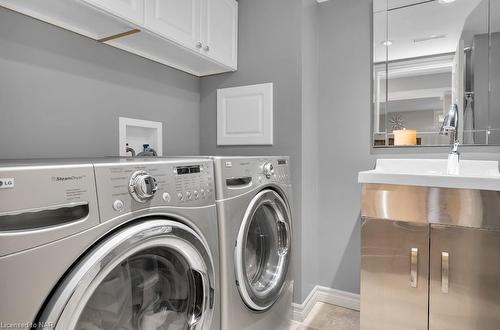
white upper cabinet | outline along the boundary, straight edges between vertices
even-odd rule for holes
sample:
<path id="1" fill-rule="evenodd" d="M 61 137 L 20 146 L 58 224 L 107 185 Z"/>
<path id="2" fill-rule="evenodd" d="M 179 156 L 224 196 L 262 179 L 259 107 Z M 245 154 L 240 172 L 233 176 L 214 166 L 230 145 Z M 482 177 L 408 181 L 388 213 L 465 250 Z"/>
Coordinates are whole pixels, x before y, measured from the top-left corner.
<path id="1" fill-rule="evenodd" d="M 144 0 L 81 0 L 87 3 L 93 5 L 119 17 L 132 22 L 140 25 L 144 23 L 144 6 L 145 8 Z"/>
<path id="2" fill-rule="evenodd" d="M 237 70 L 238 3 L 234 0 L 42 0 L 0 0 L 0 5 L 94 39 L 115 47 L 198 76 L 208 75 Z"/>
<path id="3" fill-rule="evenodd" d="M 231 68 L 236 68 L 237 64 L 237 42 L 238 20 L 238 3 L 233 0 L 204 0 L 203 13 L 202 17 L 204 18 L 202 33 L 202 50 L 208 56 L 222 63 L 228 64 Z"/>
<path id="4" fill-rule="evenodd" d="M 149 29 L 188 48 L 196 50 L 201 48 L 200 35 L 201 26 L 200 22 L 201 0 L 145 0 L 145 26 Z"/>

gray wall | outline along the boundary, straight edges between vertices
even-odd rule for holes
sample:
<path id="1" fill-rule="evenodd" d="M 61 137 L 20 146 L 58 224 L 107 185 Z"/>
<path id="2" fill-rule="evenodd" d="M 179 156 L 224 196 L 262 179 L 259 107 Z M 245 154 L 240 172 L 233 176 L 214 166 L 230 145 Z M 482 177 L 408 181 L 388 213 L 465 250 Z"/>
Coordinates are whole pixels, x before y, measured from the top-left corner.
<path id="1" fill-rule="evenodd" d="M 318 161 L 319 157 L 319 108 L 318 104 L 319 98 L 319 49 L 318 45 L 319 39 L 319 14 L 316 0 L 303 0 L 302 27 L 302 59 L 301 63 L 302 81 L 302 173 L 302 210 L 301 219 L 302 225 L 300 234 L 302 243 L 301 250 L 301 274 L 302 280 L 301 291 L 296 293 L 301 303 L 318 282 L 318 276 L 321 272 L 320 261 L 322 253 L 318 247 L 316 239 L 320 221 L 318 198 L 320 182 L 318 173 L 319 169 Z"/>
<path id="2" fill-rule="evenodd" d="M 351 292 L 359 292 L 360 235 L 359 226 L 359 213 L 360 187 L 357 183 L 357 172 L 373 167 L 370 153 L 371 37 L 371 11 L 370 0 L 335 0 L 319 4 L 319 129 L 320 133 L 319 146 L 319 171 L 321 176 L 319 192 L 320 218 L 317 228 L 315 248 L 319 253 L 320 268 L 317 277 L 317 284 Z"/>
<path id="3" fill-rule="evenodd" d="M 61 29 L 4 9 L 0 7 L 0 158 L 74 157 L 118 155 L 118 117 L 122 116 L 163 122 L 164 142 L 164 154 L 197 154 L 199 150 L 199 79 L 195 77 Z"/>
<path id="4" fill-rule="evenodd" d="M 319 68 L 319 114 L 320 149 L 319 160 L 321 177 L 320 182 L 320 218 L 317 224 L 317 239 L 314 245 L 302 253 L 305 255 L 318 253 L 320 267 L 317 273 L 317 284 L 355 293 L 359 291 L 360 237 L 359 217 L 360 207 L 360 186 L 357 182 L 357 171 L 373 168 L 376 158 L 445 158 L 450 148 L 446 147 L 399 149 L 370 149 L 370 139 L 371 39 L 370 32 L 371 0 L 336 0 L 319 4 Z M 461 147 L 463 159 L 485 159 L 498 160 L 500 156 L 500 147 Z M 304 277 L 302 282 L 307 283 L 308 279 Z"/>
<path id="5" fill-rule="evenodd" d="M 293 200 L 295 205 L 294 220 L 295 232 L 300 233 L 301 179 L 301 99 L 300 56 L 301 0 L 239 0 L 239 48 L 238 71 L 201 78 L 200 135 L 200 148 L 202 154 L 235 155 L 287 155 L 291 156 L 293 193 Z M 270 146 L 231 146 L 221 147 L 216 145 L 216 89 L 222 88 L 261 83 L 274 82 L 274 144 Z M 295 293 L 300 292 L 300 242 L 300 235 L 294 235 L 294 255 Z"/>

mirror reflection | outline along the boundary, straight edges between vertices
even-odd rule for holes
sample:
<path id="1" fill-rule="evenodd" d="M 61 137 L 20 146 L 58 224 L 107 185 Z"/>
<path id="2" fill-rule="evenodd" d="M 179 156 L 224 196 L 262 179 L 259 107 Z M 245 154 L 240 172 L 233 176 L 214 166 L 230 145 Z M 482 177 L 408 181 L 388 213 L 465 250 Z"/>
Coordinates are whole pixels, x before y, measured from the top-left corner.
<path id="1" fill-rule="evenodd" d="M 373 143 L 375 147 L 412 146 L 441 146 L 450 144 L 450 138 L 440 130 L 445 116 L 451 106 L 456 105 L 459 110 L 459 116 L 457 137 L 461 144 L 476 145 L 500 145 L 500 0 L 435 0 L 427 1 L 405 0 L 375 0 L 373 16 Z"/>

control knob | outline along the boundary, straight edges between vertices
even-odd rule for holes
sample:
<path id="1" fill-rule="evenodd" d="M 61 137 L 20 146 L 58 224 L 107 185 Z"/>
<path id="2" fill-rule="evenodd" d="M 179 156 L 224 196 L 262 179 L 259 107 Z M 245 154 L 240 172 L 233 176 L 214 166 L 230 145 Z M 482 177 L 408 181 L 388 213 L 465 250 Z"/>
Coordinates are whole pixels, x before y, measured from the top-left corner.
<path id="1" fill-rule="evenodd" d="M 264 175 L 267 179 L 269 179 L 273 176 L 275 172 L 274 171 L 274 167 L 272 163 L 270 162 L 265 162 L 262 166 L 262 171 Z"/>
<path id="2" fill-rule="evenodd" d="M 129 191 L 132 197 L 137 201 L 141 203 L 144 203 L 152 199 L 158 188 L 156 180 L 152 175 L 145 171 L 138 171 L 133 173 L 130 179 L 129 186 Z"/>

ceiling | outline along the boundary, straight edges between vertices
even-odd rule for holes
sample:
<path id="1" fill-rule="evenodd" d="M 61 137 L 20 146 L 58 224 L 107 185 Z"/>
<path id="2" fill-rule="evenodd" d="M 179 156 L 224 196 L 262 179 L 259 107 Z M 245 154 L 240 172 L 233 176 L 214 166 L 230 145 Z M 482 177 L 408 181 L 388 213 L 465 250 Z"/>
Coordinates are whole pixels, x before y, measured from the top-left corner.
<path id="1" fill-rule="evenodd" d="M 455 52 L 465 26 L 472 35 L 478 33 L 487 33 L 488 29 L 487 22 L 488 13 L 487 0 L 457 0 L 453 3 L 445 4 L 441 3 L 437 0 L 433 1 L 411 0 L 374 0 L 374 56 L 375 62 L 385 61 L 386 57 L 390 60 L 396 60 Z M 383 44 L 386 39 L 393 43 L 387 47 Z M 386 22 L 389 28 L 386 32 Z M 429 38 L 439 36 L 439 38 Z M 417 42 L 414 40 L 422 40 Z"/>

